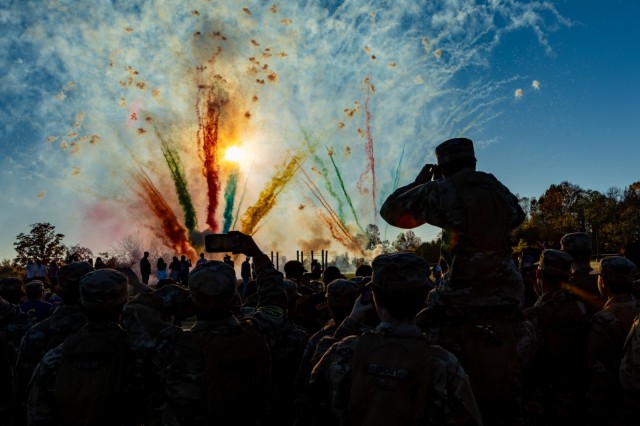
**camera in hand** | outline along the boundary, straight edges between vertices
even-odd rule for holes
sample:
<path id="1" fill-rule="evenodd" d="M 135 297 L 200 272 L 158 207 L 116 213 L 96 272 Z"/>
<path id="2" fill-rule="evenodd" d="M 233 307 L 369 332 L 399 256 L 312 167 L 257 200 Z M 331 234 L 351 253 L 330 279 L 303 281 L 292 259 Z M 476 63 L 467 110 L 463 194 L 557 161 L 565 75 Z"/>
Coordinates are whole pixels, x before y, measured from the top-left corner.
<path id="1" fill-rule="evenodd" d="M 240 235 L 220 234 L 206 234 L 205 237 L 205 251 L 209 253 L 230 252 L 237 252 L 241 249 L 242 245 L 242 240 Z"/>

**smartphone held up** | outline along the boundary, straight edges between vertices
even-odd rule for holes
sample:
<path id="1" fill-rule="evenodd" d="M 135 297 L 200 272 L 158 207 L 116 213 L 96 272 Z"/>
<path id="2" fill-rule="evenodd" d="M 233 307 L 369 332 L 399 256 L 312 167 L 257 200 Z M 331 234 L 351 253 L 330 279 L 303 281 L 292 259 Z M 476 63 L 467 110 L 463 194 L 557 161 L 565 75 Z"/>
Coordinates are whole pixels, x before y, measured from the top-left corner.
<path id="1" fill-rule="evenodd" d="M 242 236 L 239 234 L 207 234 L 205 237 L 205 251 L 209 253 L 232 252 L 238 253 L 242 247 Z"/>

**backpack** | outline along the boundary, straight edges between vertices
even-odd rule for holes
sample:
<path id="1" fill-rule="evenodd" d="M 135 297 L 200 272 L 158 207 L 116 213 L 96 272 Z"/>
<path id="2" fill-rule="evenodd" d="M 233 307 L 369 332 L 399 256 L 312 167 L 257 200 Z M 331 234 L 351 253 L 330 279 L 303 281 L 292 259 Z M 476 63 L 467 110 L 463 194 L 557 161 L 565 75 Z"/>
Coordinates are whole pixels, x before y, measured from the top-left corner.
<path id="1" fill-rule="evenodd" d="M 620 380 L 624 388 L 630 390 L 640 391 L 640 315 L 637 315 L 624 344 L 623 355 L 620 366 L 619 372 Z"/>
<path id="2" fill-rule="evenodd" d="M 418 425 L 423 423 L 428 403 L 428 396 L 431 385 L 432 367 L 432 350 L 426 339 L 421 337 L 386 336 L 382 333 L 371 332 L 360 335 L 352 360 L 352 377 L 348 411 L 349 423 L 356 425 Z"/>
<path id="3" fill-rule="evenodd" d="M 539 321 L 544 337 L 545 344 L 544 351 L 539 354 L 539 361 L 543 372 L 551 379 L 572 376 L 575 381 L 582 381 L 586 376 L 587 333 L 589 324 L 585 314 L 581 310 L 575 297 L 571 296 L 570 300 L 563 303 L 550 303 L 542 307 L 539 312 Z"/>
<path id="4" fill-rule="evenodd" d="M 125 384 L 129 362 L 129 348 L 125 331 L 119 327 L 102 330 L 92 330 L 85 327 L 64 341 L 60 366 L 56 375 L 55 398 L 61 417 L 66 425 L 119 425 L 132 420 L 126 408 Z"/>
<path id="5" fill-rule="evenodd" d="M 440 344 L 456 355 L 468 376 L 483 418 L 486 424 L 494 424 L 500 419 L 517 419 L 521 414 L 517 399 L 519 394 L 517 374 L 520 368 L 518 364 L 517 341 L 515 323 L 508 319 L 477 318 L 443 328 L 442 333 L 445 341 Z"/>
<path id="6" fill-rule="evenodd" d="M 202 349 L 202 355 L 205 369 L 207 414 L 209 418 L 229 419 L 234 418 L 243 420 L 238 424 L 253 424 L 263 413 L 262 409 L 267 395 L 267 387 L 270 371 L 270 358 L 269 349 L 264 337 L 256 327 L 252 326 L 249 320 L 244 320 L 238 325 L 220 332 L 203 332 L 195 333 Z"/>

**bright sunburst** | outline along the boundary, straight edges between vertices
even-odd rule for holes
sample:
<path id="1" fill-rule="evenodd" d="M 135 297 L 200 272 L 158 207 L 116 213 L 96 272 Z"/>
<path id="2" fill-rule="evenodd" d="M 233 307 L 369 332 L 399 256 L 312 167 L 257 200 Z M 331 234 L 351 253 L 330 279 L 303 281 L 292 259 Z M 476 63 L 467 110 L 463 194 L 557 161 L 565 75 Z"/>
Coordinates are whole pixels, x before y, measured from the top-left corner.
<path id="1" fill-rule="evenodd" d="M 242 149 L 240 147 L 234 146 L 229 148 L 228 148 L 225 153 L 225 157 L 224 157 L 226 161 L 234 162 L 238 163 L 242 161 L 244 157 L 244 153 Z"/>

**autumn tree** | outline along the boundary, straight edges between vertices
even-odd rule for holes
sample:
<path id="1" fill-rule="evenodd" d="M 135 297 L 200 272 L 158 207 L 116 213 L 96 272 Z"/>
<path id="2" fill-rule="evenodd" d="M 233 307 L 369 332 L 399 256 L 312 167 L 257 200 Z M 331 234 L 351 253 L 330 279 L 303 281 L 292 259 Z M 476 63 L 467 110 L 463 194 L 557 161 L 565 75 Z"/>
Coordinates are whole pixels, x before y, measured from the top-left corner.
<path id="1" fill-rule="evenodd" d="M 56 227 L 48 223 L 37 223 L 31 225 L 31 230 L 28 234 L 22 233 L 18 234 L 13 245 L 17 255 L 14 261 L 19 267 L 25 267 L 29 259 L 39 260 L 44 264 L 48 264 L 53 260 L 61 262 L 65 254 L 65 247 L 63 243 L 64 234 L 54 232 Z"/>

